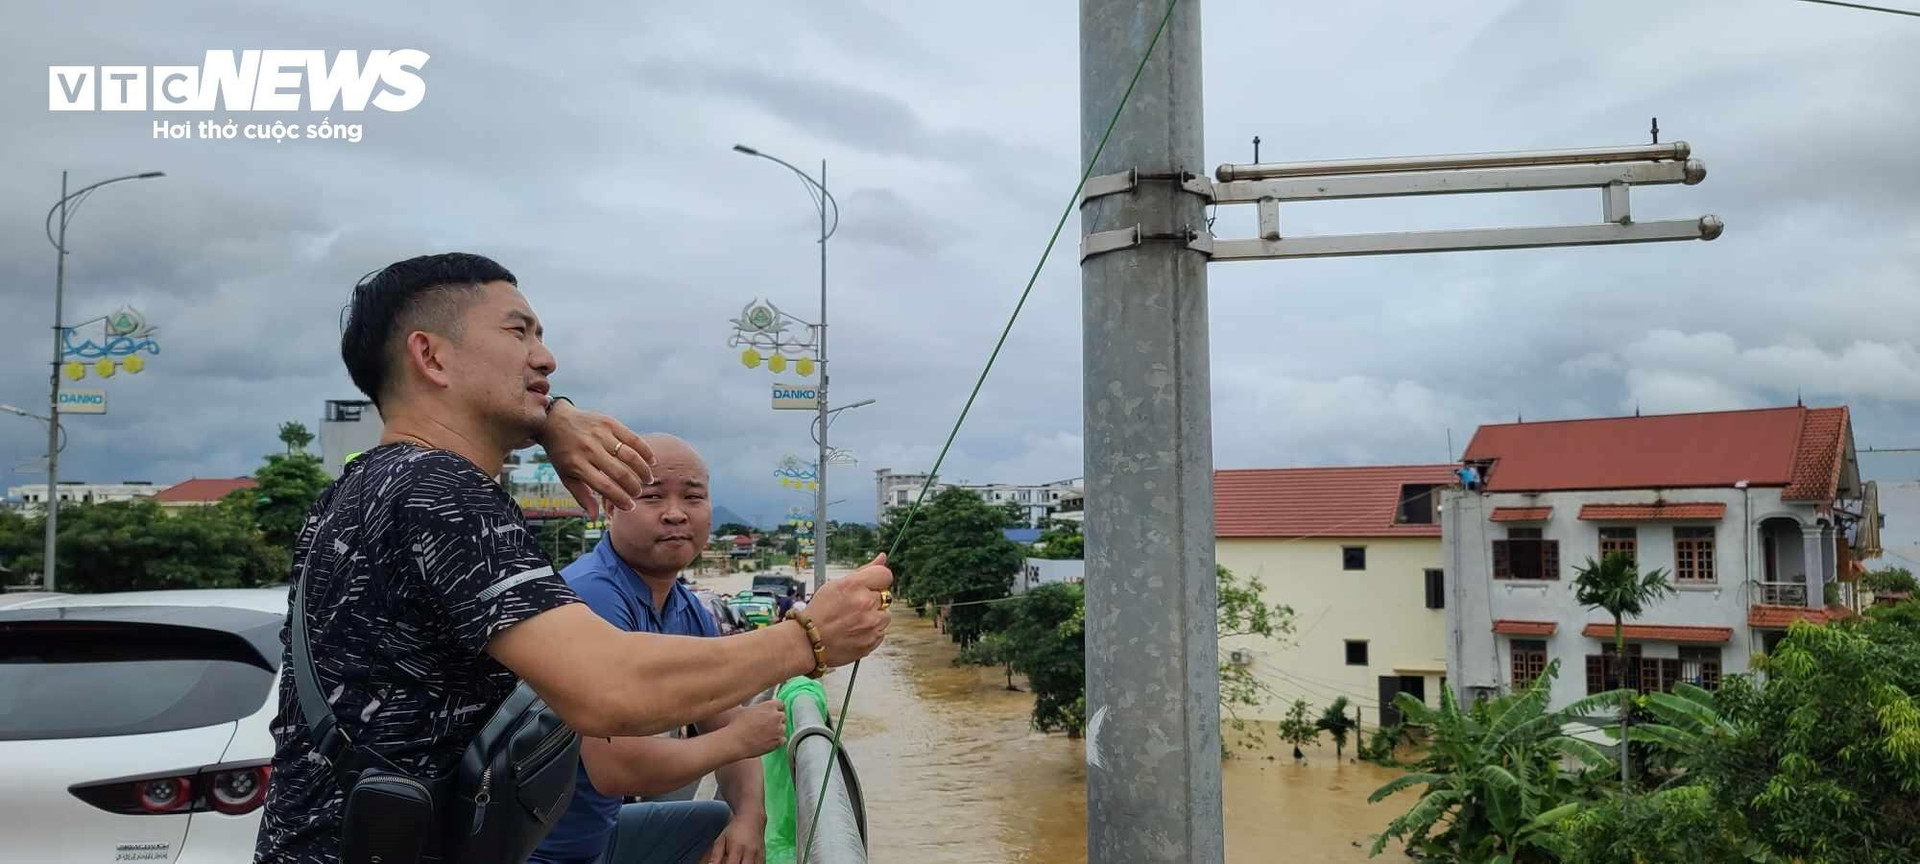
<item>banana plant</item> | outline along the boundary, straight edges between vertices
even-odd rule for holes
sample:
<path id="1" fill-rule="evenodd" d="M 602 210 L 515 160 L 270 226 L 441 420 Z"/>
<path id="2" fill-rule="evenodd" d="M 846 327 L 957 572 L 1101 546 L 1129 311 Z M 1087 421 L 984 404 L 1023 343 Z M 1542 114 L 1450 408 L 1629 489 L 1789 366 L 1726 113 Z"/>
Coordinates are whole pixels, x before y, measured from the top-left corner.
<path id="1" fill-rule="evenodd" d="M 1617 691 L 1593 695 L 1556 711 L 1547 711 L 1551 682 L 1557 677 L 1559 664 L 1555 660 L 1526 691 L 1501 696 L 1462 711 L 1449 688 L 1443 688 L 1438 710 L 1403 692 L 1395 700 L 1407 724 L 1426 727 L 1431 747 L 1411 772 L 1380 787 L 1368 799 L 1373 804 L 1407 788 L 1424 786 L 1419 799 L 1376 838 L 1370 854 L 1377 856 L 1393 838 L 1430 857 L 1470 864 L 1546 864 L 1558 860 L 1559 838 L 1553 826 L 1579 809 L 1591 785 L 1584 776 L 1591 772 L 1609 773 L 1614 762 L 1592 743 L 1564 734 L 1563 729 L 1601 706 L 1618 704 L 1623 695 Z"/>
<path id="2" fill-rule="evenodd" d="M 1735 733 L 1735 727 L 1723 717 L 1717 707 L 1714 693 L 1690 684 L 1676 682 L 1673 693 L 1654 692 L 1642 698 L 1639 705 L 1662 722 L 1637 726 L 1629 729 L 1629 739 L 1636 742 L 1650 743 L 1678 754 L 1696 753 L 1711 739 L 1728 737 Z"/>

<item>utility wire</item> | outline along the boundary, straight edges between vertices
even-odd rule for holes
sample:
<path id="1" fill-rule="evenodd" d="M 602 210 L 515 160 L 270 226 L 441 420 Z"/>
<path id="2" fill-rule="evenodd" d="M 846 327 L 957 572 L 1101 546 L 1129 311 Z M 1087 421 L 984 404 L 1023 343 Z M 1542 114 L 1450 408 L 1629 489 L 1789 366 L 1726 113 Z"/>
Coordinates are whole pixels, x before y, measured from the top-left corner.
<path id="1" fill-rule="evenodd" d="M 1066 223 L 1077 207 L 1085 184 L 1089 179 L 1170 19 L 1179 0 L 1169 0 L 1166 9 L 1082 174 L 971 392 L 889 550 L 889 558 L 905 537 L 955 439 L 1049 258 Z M 832 746 L 820 790 L 807 832 L 799 838 L 803 844 L 798 864 L 807 864 L 825 797 L 827 785 L 837 764 L 842 732 L 860 665 L 857 661 L 853 664 L 839 714 L 833 725 Z"/>
<path id="2" fill-rule="evenodd" d="M 1920 17 L 1920 11 L 1908 10 L 1854 3 L 1837 0 L 1799 0 L 1802 2 L 1841 7 L 1915 17 Z"/>

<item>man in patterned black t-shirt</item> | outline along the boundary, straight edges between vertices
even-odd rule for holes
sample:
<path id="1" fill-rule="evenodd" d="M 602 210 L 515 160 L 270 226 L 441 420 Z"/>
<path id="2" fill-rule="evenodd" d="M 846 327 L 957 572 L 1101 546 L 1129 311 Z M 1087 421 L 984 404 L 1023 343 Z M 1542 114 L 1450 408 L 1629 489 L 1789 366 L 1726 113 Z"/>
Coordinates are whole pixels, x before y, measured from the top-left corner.
<path id="1" fill-rule="evenodd" d="M 548 378 L 558 367 L 537 320 L 509 271 L 480 255 L 444 254 L 397 262 L 357 284 L 342 340 L 342 355 L 356 384 L 376 403 L 385 425 L 381 445 L 355 459 L 317 501 L 294 549 L 294 584 L 304 576 L 310 592 L 304 603 L 318 678 L 340 727 L 351 740 L 424 779 L 445 777 L 482 723 L 522 678 L 577 732 L 601 736 L 649 735 L 708 717 L 815 665 L 812 641 L 797 622 L 732 637 L 705 639 L 619 632 L 579 602 L 533 543 L 517 506 L 493 480 L 509 452 L 537 439 L 545 446 L 568 486 L 591 510 L 594 491 L 617 507 L 630 507 L 648 471 L 646 444 L 613 420 L 548 397 Z M 283 664 L 272 776 L 255 861 L 330 864 L 338 862 L 343 796 L 329 766 L 316 753 L 296 696 L 289 650 Z M 879 593 L 892 577 L 882 560 L 820 589 L 809 609 L 831 666 L 849 663 L 876 648 L 887 627 Z"/>

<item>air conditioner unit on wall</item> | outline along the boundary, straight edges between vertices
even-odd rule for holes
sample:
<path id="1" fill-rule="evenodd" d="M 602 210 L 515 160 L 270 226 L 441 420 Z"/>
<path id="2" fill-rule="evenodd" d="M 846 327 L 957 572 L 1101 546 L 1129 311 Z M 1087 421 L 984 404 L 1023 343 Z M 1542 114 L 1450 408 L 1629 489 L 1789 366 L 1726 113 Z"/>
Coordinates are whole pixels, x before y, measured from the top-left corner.
<path id="1" fill-rule="evenodd" d="M 1253 661 L 1253 656 L 1250 650 L 1244 649 L 1233 649 L 1228 656 L 1231 664 L 1238 666 L 1249 666 Z"/>

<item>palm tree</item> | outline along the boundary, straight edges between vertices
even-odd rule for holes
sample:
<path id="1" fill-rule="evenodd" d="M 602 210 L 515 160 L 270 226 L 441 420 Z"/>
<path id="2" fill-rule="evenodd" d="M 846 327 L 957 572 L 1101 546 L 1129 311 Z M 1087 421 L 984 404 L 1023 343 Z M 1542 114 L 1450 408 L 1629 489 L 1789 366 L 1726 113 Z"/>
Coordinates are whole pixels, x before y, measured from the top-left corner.
<path id="1" fill-rule="evenodd" d="M 1357 724 L 1355 719 L 1347 714 L 1349 699 L 1345 696 L 1339 696 L 1326 708 L 1315 724 L 1316 728 L 1328 732 L 1336 745 L 1336 764 L 1340 760 L 1347 737 Z"/>
<path id="2" fill-rule="evenodd" d="M 1612 763 L 1595 745 L 1563 734 L 1561 729 L 1594 708 L 1619 698 L 1615 692 L 1596 694 L 1552 713 L 1546 710 L 1559 665 L 1556 659 L 1526 691 L 1505 695 L 1461 711 L 1450 688 L 1443 688 L 1437 711 L 1406 692 L 1395 698 L 1407 724 L 1425 728 L 1430 747 L 1411 772 L 1383 785 L 1367 799 L 1373 804 L 1405 788 L 1425 784 L 1421 797 L 1377 837 L 1370 853 L 1376 857 L 1393 837 L 1432 860 L 1541 864 L 1558 860 L 1555 824 L 1579 809 L 1583 778 L 1562 769 L 1563 757 L 1571 757 L 1592 770 L 1607 771 Z"/>
<path id="3" fill-rule="evenodd" d="M 287 456 L 297 452 L 304 452 L 305 447 L 312 442 L 314 437 L 304 424 L 296 421 L 289 421 L 279 426 L 279 438 L 286 447 Z"/>
<path id="4" fill-rule="evenodd" d="M 1577 601 L 1585 607 L 1605 610 L 1613 617 L 1615 647 L 1614 660 L 1616 681 L 1622 686 L 1620 699 L 1621 747 L 1621 774 L 1623 789 L 1629 781 L 1628 728 L 1632 706 L 1632 688 L 1626 686 L 1627 682 L 1623 619 L 1641 617 L 1646 608 L 1658 600 L 1674 593 L 1665 570 L 1660 567 L 1641 575 L 1631 556 L 1618 552 L 1605 555 L 1599 563 L 1591 558 L 1577 568 L 1574 583 Z"/>

